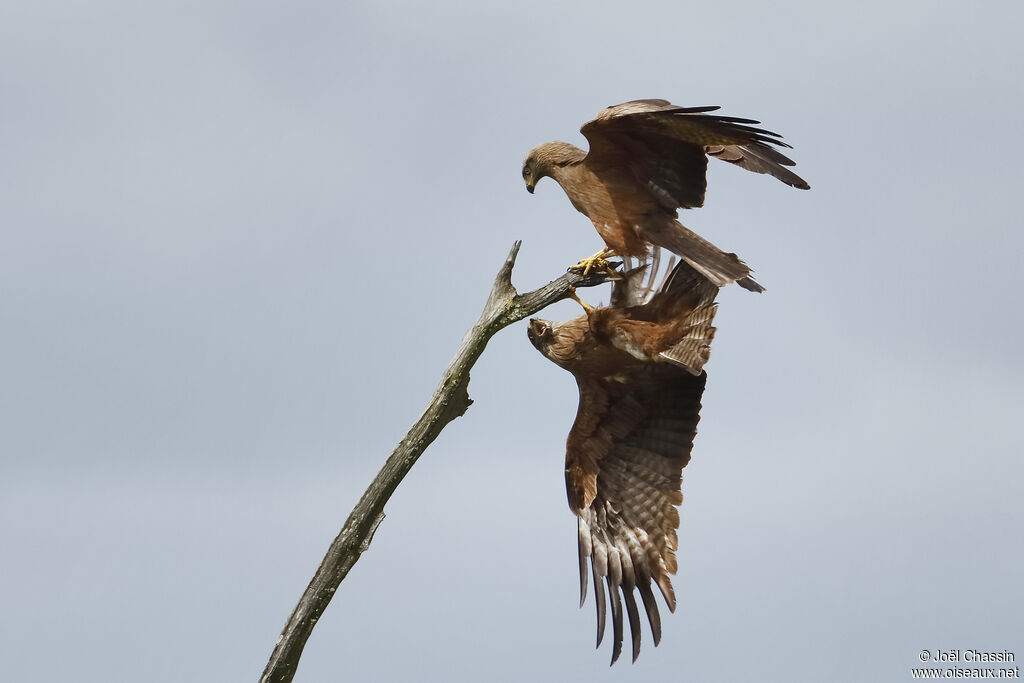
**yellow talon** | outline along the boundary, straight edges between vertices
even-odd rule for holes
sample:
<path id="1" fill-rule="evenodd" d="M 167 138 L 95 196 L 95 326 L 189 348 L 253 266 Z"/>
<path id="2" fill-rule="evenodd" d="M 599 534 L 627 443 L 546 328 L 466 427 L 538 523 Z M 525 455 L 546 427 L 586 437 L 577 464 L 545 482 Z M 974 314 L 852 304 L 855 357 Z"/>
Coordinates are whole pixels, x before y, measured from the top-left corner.
<path id="1" fill-rule="evenodd" d="M 591 270 L 597 268 L 597 269 L 610 270 L 606 257 L 614 255 L 614 251 L 606 247 L 594 255 L 590 257 L 582 259 L 575 265 L 571 268 L 578 270 L 582 269 L 584 275 L 588 275 Z"/>
<path id="2" fill-rule="evenodd" d="M 607 260 L 608 257 L 617 255 L 612 249 L 606 247 L 596 254 L 590 257 L 582 259 L 576 264 L 569 269 L 574 270 L 582 270 L 584 276 L 588 275 L 591 270 L 602 270 L 613 280 L 621 279 L 621 274 L 612 267 Z"/>
<path id="3" fill-rule="evenodd" d="M 594 309 L 594 308 L 580 299 L 576 291 L 575 287 L 570 287 L 569 298 L 573 299 L 582 306 L 585 312 L 589 315 Z"/>

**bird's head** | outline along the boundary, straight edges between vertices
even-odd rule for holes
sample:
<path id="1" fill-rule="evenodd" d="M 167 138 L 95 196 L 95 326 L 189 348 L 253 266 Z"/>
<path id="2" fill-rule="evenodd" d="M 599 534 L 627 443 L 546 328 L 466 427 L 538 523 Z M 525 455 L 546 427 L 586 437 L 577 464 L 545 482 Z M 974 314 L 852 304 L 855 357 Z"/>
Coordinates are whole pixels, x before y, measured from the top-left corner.
<path id="1" fill-rule="evenodd" d="M 553 176 L 556 168 L 580 162 L 586 155 L 583 151 L 570 144 L 563 142 L 549 142 L 540 145 L 531 150 L 523 163 L 522 174 L 527 190 L 532 194 L 538 181 L 545 177 Z"/>
<path id="2" fill-rule="evenodd" d="M 588 344 L 593 342 L 586 316 L 583 315 L 571 320 L 562 322 L 554 322 L 534 318 L 529 321 L 528 332 L 528 338 L 541 354 L 556 364 L 566 368 L 579 358 L 580 353 Z"/>
<path id="3" fill-rule="evenodd" d="M 538 157 L 535 148 L 527 157 L 524 161 L 522 169 L 522 174 L 525 185 L 529 193 L 533 194 L 536 183 L 542 178 L 550 174 L 542 166 Z"/>
<path id="4" fill-rule="evenodd" d="M 531 342 L 541 353 L 545 353 L 545 348 L 554 340 L 554 335 L 551 322 L 541 319 L 531 318 L 528 327 L 528 337 Z"/>

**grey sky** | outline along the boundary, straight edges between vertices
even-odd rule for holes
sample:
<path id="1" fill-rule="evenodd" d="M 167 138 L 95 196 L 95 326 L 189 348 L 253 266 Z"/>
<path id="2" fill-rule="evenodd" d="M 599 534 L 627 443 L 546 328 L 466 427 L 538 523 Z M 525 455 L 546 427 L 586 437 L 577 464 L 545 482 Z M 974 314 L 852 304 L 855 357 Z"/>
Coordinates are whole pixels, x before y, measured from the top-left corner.
<path id="1" fill-rule="evenodd" d="M 577 128 L 603 106 L 638 97 L 663 97 L 684 105 L 721 104 L 726 114 L 756 118 L 787 137 L 810 193 L 713 162 L 706 208 L 684 214 L 684 223 L 751 264 L 766 294 L 724 289 L 698 437 L 684 480 L 676 614 L 665 616 L 663 643 L 609 669 L 607 644 L 595 653 L 593 604 L 577 610 L 575 524 L 565 502 L 561 459 L 577 401 L 574 381 L 531 348 L 522 323 L 496 336 L 472 374 L 473 408 L 444 432 L 395 495 L 368 554 L 355 567 L 309 641 L 297 680 L 907 681 L 921 649 L 1012 650 L 1024 658 L 1024 529 L 1019 279 L 1024 253 L 1020 216 L 1021 6 L 1017 3 L 621 3 L 600 9 L 591 3 L 221 2 L 0 2 L 0 577 L 0 640 L 9 681 L 255 681 L 292 607 L 352 505 L 428 399 L 514 239 L 524 240 L 514 280 L 523 291 L 540 286 L 601 244 L 550 179 L 528 196 L 518 173 L 532 145 L 556 138 L 584 145 Z M 543 313 L 557 320 L 578 313 L 567 301 Z"/>

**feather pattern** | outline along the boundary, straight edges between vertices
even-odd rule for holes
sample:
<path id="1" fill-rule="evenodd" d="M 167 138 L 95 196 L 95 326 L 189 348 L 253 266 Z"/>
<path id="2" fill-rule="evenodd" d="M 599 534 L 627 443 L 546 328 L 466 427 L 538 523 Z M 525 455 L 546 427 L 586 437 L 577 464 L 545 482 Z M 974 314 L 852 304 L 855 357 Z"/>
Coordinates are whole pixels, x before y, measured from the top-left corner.
<path id="1" fill-rule="evenodd" d="M 578 548 L 581 607 L 586 599 L 589 574 L 592 579 L 597 620 L 597 646 L 601 644 L 610 618 L 613 663 L 620 657 L 628 623 L 632 660 L 636 660 L 641 648 L 641 618 L 635 593 L 639 593 L 655 646 L 661 641 L 662 623 L 651 584 L 657 585 L 670 612 L 677 606 L 670 575 L 676 572 L 682 471 L 689 461 L 698 422 L 706 376 L 703 370 L 713 337 L 716 288 L 683 260 L 673 267 L 656 292 L 652 287 L 653 278 L 643 266 L 631 269 L 614 285 L 613 300 L 633 305 L 592 309 L 588 314 L 560 324 L 531 319 L 528 336 L 541 353 L 574 375 L 579 389 L 578 413 L 566 441 L 565 475 L 569 506 L 578 518 Z"/>
<path id="2" fill-rule="evenodd" d="M 784 167 L 796 164 L 773 147 L 789 147 L 776 132 L 756 127 L 760 121 L 712 114 L 720 107 L 678 107 L 664 100 L 638 100 L 605 108 L 580 129 L 591 145 L 585 161 L 596 167 L 627 166 L 638 183 L 657 189 L 664 207 L 673 211 L 677 208 L 695 208 L 703 205 L 706 183 L 706 164 L 708 154 L 758 173 L 767 173 L 794 187 L 809 189 L 807 183 Z"/>
<path id="3" fill-rule="evenodd" d="M 592 567 L 598 616 L 598 645 L 603 635 L 606 605 L 610 605 L 613 637 L 612 663 L 620 656 L 623 633 L 622 603 L 626 610 L 632 636 L 632 657 L 635 662 L 640 650 L 639 614 L 633 594 L 638 587 L 655 644 L 661 640 L 660 614 L 649 588 L 652 580 L 657 584 L 670 611 L 674 611 L 676 602 L 669 575 L 676 571 L 678 506 L 683 501 L 680 490 L 682 470 L 688 462 L 699 416 L 700 402 L 707 374 L 694 375 L 673 365 L 648 363 L 634 374 L 628 384 L 597 381 L 604 391 L 618 397 L 607 404 L 610 415 L 623 400 L 645 406 L 644 416 L 630 432 L 610 446 L 601 458 L 595 497 L 589 506 L 574 510 L 579 517 L 579 551 L 581 568 L 589 557 Z M 581 596 L 585 597 L 586 580 L 581 578 Z M 580 411 L 589 409 L 581 404 Z"/>
<path id="4" fill-rule="evenodd" d="M 678 222 L 678 209 L 698 208 L 704 205 L 707 183 L 706 174 L 709 155 L 756 173 L 768 174 L 795 188 L 808 189 L 809 185 L 789 169 L 795 163 L 777 149 L 790 147 L 777 133 L 760 127 L 757 120 L 719 115 L 715 106 L 681 107 L 664 100 L 649 99 L 632 101 L 605 108 L 580 129 L 590 144 L 588 153 L 566 142 L 547 142 L 532 149 L 523 164 L 523 177 L 530 192 L 542 177 L 552 177 L 558 182 L 575 208 L 590 219 L 608 248 L 620 256 L 644 258 L 653 247 L 665 248 L 689 262 L 691 266 L 719 287 L 734 281 L 750 291 L 764 291 L 751 277 L 751 270 L 736 254 L 723 251 Z"/>
<path id="5" fill-rule="evenodd" d="M 641 360 L 666 360 L 685 368 L 698 375 L 710 356 L 710 345 L 716 331 L 712 324 L 717 308 L 715 301 L 717 287 L 686 262 L 682 261 L 675 265 L 666 277 L 658 293 L 652 294 L 642 291 L 643 272 L 638 269 L 628 271 L 613 289 L 612 301 L 624 303 L 644 299 L 645 303 L 631 306 L 615 305 L 590 311 L 588 324 L 595 335 L 609 340 L 616 347 Z"/>

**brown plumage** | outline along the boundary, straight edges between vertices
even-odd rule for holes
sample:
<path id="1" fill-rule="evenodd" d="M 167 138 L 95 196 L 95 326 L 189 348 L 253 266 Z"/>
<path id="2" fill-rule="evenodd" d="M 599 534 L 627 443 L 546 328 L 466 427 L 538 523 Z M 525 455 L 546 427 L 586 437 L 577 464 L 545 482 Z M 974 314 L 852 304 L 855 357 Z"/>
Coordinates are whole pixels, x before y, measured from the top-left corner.
<path id="1" fill-rule="evenodd" d="M 681 473 L 690 458 L 706 376 L 702 369 L 709 353 L 717 288 L 684 262 L 680 262 L 655 296 L 642 286 L 642 268 L 632 271 L 614 285 L 613 306 L 594 309 L 570 321 L 555 323 L 534 319 L 529 322 L 528 338 L 544 356 L 573 374 L 578 384 L 580 399 L 576 418 L 567 439 L 565 474 L 569 506 L 578 518 L 581 606 L 586 597 L 588 557 L 594 581 L 598 625 L 597 644 L 603 639 L 608 601 L 611 607 L 614 640 L 612 663 L 620 656 L 623 637 L 623 604 L 632 636 L 632 655 L 634 662 L 640 650 L 641 627 L 634 591 L 639 592 L 656 646 L 661 640 L 661 621 L 651 584 L 657 584 L 671 612 L 676 603 L 669 575 L 676 572 L 678 505 L 682 502 Z"/>
<path id="2" fill-rule="evenodd" d="M 530 193 L 542 177 L 553 177 L 563 189 L 576 209 L 590 218 L 608 248 L 618 255 L 644 258 L 651 244 L 673 251 L 719 287 L 734 281 L 751 291 L 764 291 L 750 276 L 750 270 L 734 253 L 725 253 L 676 221 L 678 208 L 702 207 L 705 195 L 707 159 L 709 155 L 758 173 L 767 173 L 796 188 L 809 189 L 806 182 L 786 168 L 795 164 L 774 147 L 789 147 L 776 133 L 754 127 L 759 121 L 708 114 L 719 107 L 678 107 L 664 100 L 638 100 L 606 108 L 580 129 L 591 145 L 589 154 L 566 142 L 547 142 L 531 150 L 523 164 L 523 178 Z"/>

